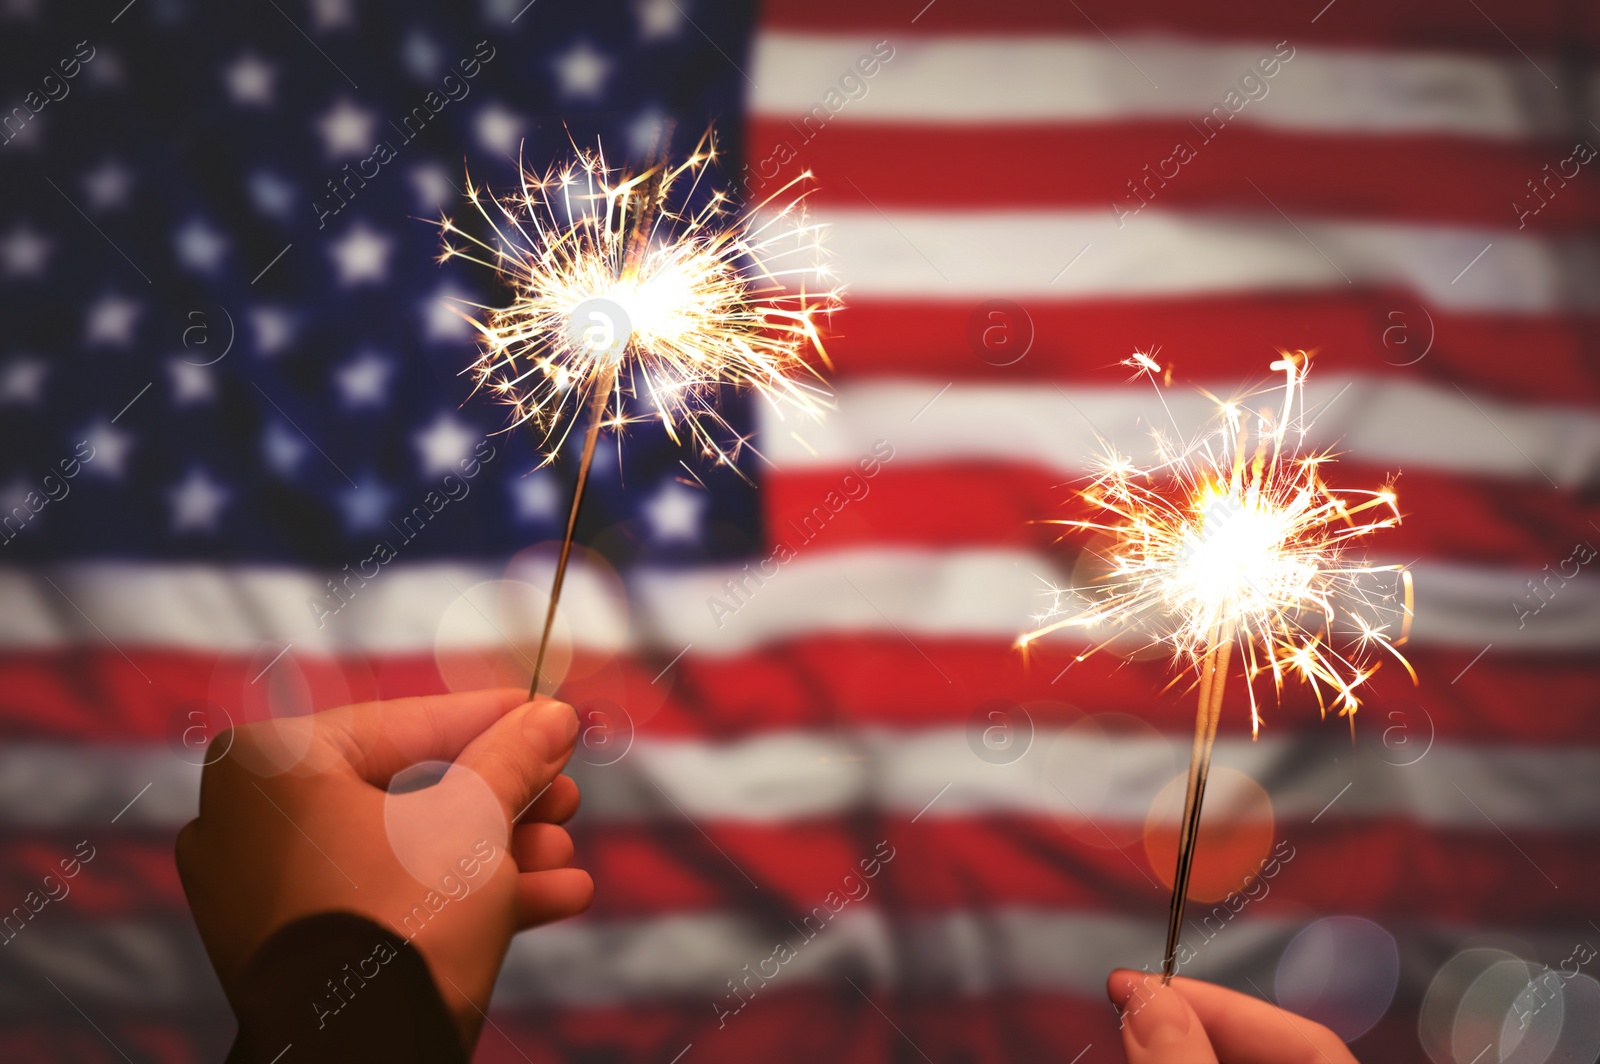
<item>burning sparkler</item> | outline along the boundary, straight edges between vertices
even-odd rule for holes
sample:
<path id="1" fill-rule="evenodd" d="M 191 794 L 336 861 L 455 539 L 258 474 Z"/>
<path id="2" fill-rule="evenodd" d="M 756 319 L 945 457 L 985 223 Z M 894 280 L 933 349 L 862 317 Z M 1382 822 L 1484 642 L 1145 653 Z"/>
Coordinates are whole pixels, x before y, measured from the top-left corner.
<path id="1" fill-rule="evenodd" d="M 460 257 L 494 270 L 512 289 L 512 302 L 501 308 L 463 302 L 477 314 L 457 310 L 480 334 L 480 356 L 469 369 L 481 388 L 512 406 L 512 427 L 526 422 L 542 435 L 543 465 L 554 461 L 584 409 L 589 421 L 530 692 L 536 694 L 599 429 L 626 425 L 626 398 L 644 399 L 674 442 L 692 441 L 706 457 L 732 466 L 748 441 L 733 432 L 714 405 L 723 385 L 750 389 L 778 410 L 817 416 L 829 401 L 824 380 L 806 356 L 813 348 L 827 365 L 818 320 L 840 304 L 819 249 L 819 228 L 804 215 L 806 172 L 744 211 L 722 190 L 696 198 L 716 150 L 708 133 L 687 158 L 634 173 L 608 166 L 602 152 L 577 150 L 572 162 L 539 175 L 522 170 L 519 193 L 500 199 L 468 181 L 467 196 L 494 235 L 481 240 L 442 217 L 443 261 Z"/>
<path id="2" fill-rule="evenodd" d="M 1232 655 L 1238 646 L 1249 695 L 1253 735 L 1261 723 L 1254 682 L 1267 675 L 1280 693 L 1286 678 L 1297 677 L 1313 689 L 1324 717 L 1331 706 L 1353 723 L 1360 688 L 1388 655 L 1411 671 L 1397 647 L 1405 642 L 1411 618 L 1411 581 L 1402 565 L 1367 565 L 1354 551 L 1367 536 L 1400 522 L 1393 483 L 1376 490 L 1332 489 L 1321 477 L 1331 452 L 1300 453 L 1304 427 L 1303 393 L 1308 357 L 1301 351 L 1270 364 L 1284 375 L 1281 406 L 1249 411 L 1244 400 L 1218 401 L 1218 424 L 1187 444 L 1156 434 L 1157 461 L 1144 469 L 1106 443 L 1098 473 L 1081 493 L 1082 501 L 1102 512 L 1096 519 L 1047 521 L 1096 534 L 1105 542 L 1088 548 L 1102 569 L 1085 587 L 1055 590 L 1054 604 L 1017 643 L 1023 648 L 1048 633 L 1070 628 L 1113 630 L 1078 661 L 1132 630 L 1170 653 L 1177 663 L 1197 671 L 1198 707 L 1163 966 L 1163 982 L 1171 979 L 1211 755 Z M 1149 378 L 1159 394 L 1162 368 L 1151 356 L 1138 352 L 1125 363 Z M 1394 574 L 1394 588 L 1376 588 L 1384 573 Z"/>

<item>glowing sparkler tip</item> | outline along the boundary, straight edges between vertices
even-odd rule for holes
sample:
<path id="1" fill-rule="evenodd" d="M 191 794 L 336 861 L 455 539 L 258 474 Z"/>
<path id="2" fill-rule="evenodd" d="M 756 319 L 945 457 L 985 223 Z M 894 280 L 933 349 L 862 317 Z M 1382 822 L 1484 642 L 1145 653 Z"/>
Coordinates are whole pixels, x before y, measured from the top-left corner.
<path id="1" fill-rule="evenodd" d="M 439 260 L 464 258 L 497 272 L 511 290 L 509 303 L 470 320 L 480 335 L 480 356 L 471 369 L 479 385 L 511 405 L 517 423 L 528 421 L 544 431 L 547 457 L 559 450 L 575 420 L 569 415 L 589 402 L 593 392 L 606 392 L 607 425 L 622 426 L 624 397 L 638 397 L 651 408 L 673 438 L 683 437 L 718 460 L 731 463 L 744 441 L 722 446 L 715 438 L 731 431 L 714 406 L 722 385 L 749 387 L 774 404 L 817 416 L 828 404 L 826 384 L 807 358 L 813 350 L 826 362 L 817 321 L 840 305 L 837 287 L 818 293 L 818 280 L 828 277 L 817 226 L 807 223 L 801 201 L 759 205 L 734 218 L 726 191 L 699 192 L 700 180 L 718 152 L 709 133 L 684 160 L 634 172 L 610 167 L 601 152 L 577 150 L 571 161 L 540 174 L 524 172 L 518 193 L 498 198 L 468 178 L 465 195 L 487 227 L 480 238 L 443 215 L 438 225 L 447 240 Z"/>
<path id="2" fill-rule="evenodd" d="M 1161 374 L 1162 366 L 1148 354 L 1135 350 L 1129 358 L 1124 360 L 1123 364 L 1154 375 Z"/>
<path id="3" fill-rule="evenodd" d="M 1249 399 L 1218 401 L 1219 425 L 1184 446 L 1161 445 L 1159 462 L 1147 468 L 1111 450 L 1100 459 L 1099 471 L 1078 497 L 1099 516 L 1056 522 L 1107 538 L 1093 549 L 1102 572 L 1071 593 L 1051 588 L 1055 606 L 1016 644 L 1023 648 L 1048 633 L 1067 628 L 1136 630 L 1167 649 L 1178 664 L 1199 663 L 1226 638 L 1239 647 L 1246 680 L 1269 674 L 1279 687 L 1286 671 L 1320 692 L 1329 691 L 1341 715 L 1353 714 L 1360 703 L 1358 691 L 1376 673 L 1379 654 L 1391 655 L 1411 670 L 1396 648 L 1405 639 L 1410 609 L 1410 575 L 1397 565 L 1370 565 L 1356 552 L 1361 541 L 1401 520 L 1392 482 L 1377 490 L 1334 491 L 1321 477 L 1330 453 L 1298 454 L 1300 427 L 1296 420 L 1308 355 L 1295 351 L 1271 364 L 1284 375 L 1281 407 L 1246 412 Z M 1149 354 L 1137 351 L 1126 363 L 1154 379 L 1162 367 Z M 1397 574 L 1397 589 L 1384 591 L 1376 585 L 1383 573 Z M 1260 726 L 1252 693 L 1252 727 Z M 1367 519 L 1372 508 L 1382 508 L 1384 515 Z"/>

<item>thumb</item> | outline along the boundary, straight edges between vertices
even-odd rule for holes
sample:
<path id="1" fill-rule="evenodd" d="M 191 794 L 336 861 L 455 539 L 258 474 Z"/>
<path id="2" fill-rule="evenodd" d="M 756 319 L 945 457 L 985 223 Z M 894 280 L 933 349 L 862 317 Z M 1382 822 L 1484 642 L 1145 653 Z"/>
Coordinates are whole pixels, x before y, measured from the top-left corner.
<path id="1" fill-rule="evenodd" d="M 517 817 L 555 779 L 571 755 L 579 729 L 578 718 L 570 705 L 541 697 L 501 717 L 466 746 L 443 782 L 448 783 L 452 774 L 471 773 L 483 780 L 511 819 Z"/>
<path id="2" fill-rule="evenodd" d="M 1110 975 L 1107 985 L 1109 997 L 1122 1013 L 1122 1039 L 1128 1064 L 1218 1064 L 1218 1060 L 1199 1019 L 1185 999 L 1169 986 L 1162 986 L 1159 975 L 1119 968 Z"/>

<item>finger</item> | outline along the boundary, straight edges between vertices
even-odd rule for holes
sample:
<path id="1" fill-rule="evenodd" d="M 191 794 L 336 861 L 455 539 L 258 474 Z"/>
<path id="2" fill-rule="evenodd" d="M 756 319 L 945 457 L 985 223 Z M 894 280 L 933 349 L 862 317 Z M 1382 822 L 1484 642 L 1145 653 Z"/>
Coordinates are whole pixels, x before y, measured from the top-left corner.
<path id="1" fill-rule="evenodd" d="M 453 761 L 473 739 L 528 700 L 524 690 L 501 688 L 362 703 L 330 710 L 318 715 L 318 724 L 344 745 L 346 758 L 359 775 L 378 786 L 387 786 L 393 775 L 423 760 Z"/>
<path id="2" fill-rule="evenodd" d="M 1201 1021 L 1187 1001 L 1169 986 L 1162 986 L 1159 975 L 1120 969 L 1111 973 L 1106 987 L 1111 1000 L 1122 1012 L 1122 1039 L 1128 1064 L 1219 1064 Z"/>
<path id="3" fill-rule="evenodd" d="M 519 871 L 526 873 L 552 870 L 566 867 L 573 857 L 574 845 L 570 836 L 564 828 L 550 823 L 531 823 L 518 825 L 513 832 L 511 850 Z"/>
<path id="4" fill-rule="evenodd" d="M 174 842 L 174 861 L 181 881 L 185 881 L 185 890 L 188 873 L 193 863 L 198 827 L 198 819 L 192 819 L 181 828 Z"/>
<path id="5" fill-rule="evenodd" d="M 544 697 L 510 711 L 467 745 L 441 783 L 445 786 L 470 773 L 481 779 L 500 803 L 510 821 L 520 817 L 547 791 L 572 753 L 579 726 L 574 709 L 568 705 Z"/>
<path id="6" fill-rule="evenodd" d="M 539 822 L 558 824 L 564 823 L 576 813 L 580 800 L 578 784 L 569 776 L 564 774 L 556 777 L 544 791 L 522 814 L 520 822 L 525 824 Z"/>
<path id="7" fill-rule="evenodd" d="M 517 888 L 517 908 L 518 930 L 524 930 L 578 914 L 589 908 L 594 896 L 594 883 L 588 872 L 581 869 L 564 868 L 555 870 L 521 873 Z"/>
<path id="8" fill-rule="evenodd" d="M 1238 1064 L 1356 1064 L 1356 1059 L 1340 1038 L 1325 1026 L 1285 1010 L 1269 1002 L 1202 981 L 1179 977 L 1172 984 L 1195 1011 L 1219 1054 Z"/>

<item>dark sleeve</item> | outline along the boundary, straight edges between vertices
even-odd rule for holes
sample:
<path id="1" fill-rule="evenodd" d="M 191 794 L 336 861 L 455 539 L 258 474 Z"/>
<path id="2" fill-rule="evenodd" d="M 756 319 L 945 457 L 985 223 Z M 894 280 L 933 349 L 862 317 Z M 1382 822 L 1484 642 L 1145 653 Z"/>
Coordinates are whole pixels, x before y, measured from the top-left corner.
<path id="1" fill-rule="evenodd" d="M 423 957 L 389 930 L 351 913 L 328 913 L 309 917 L 280 929 L 251 957 L 232 994 L 241 1027 L 227 1064 L 309 1064 L 373 1060 L 395 1064 L 465 1064 L 467 1058 L 454 1023 L 437 990 Z"/>

